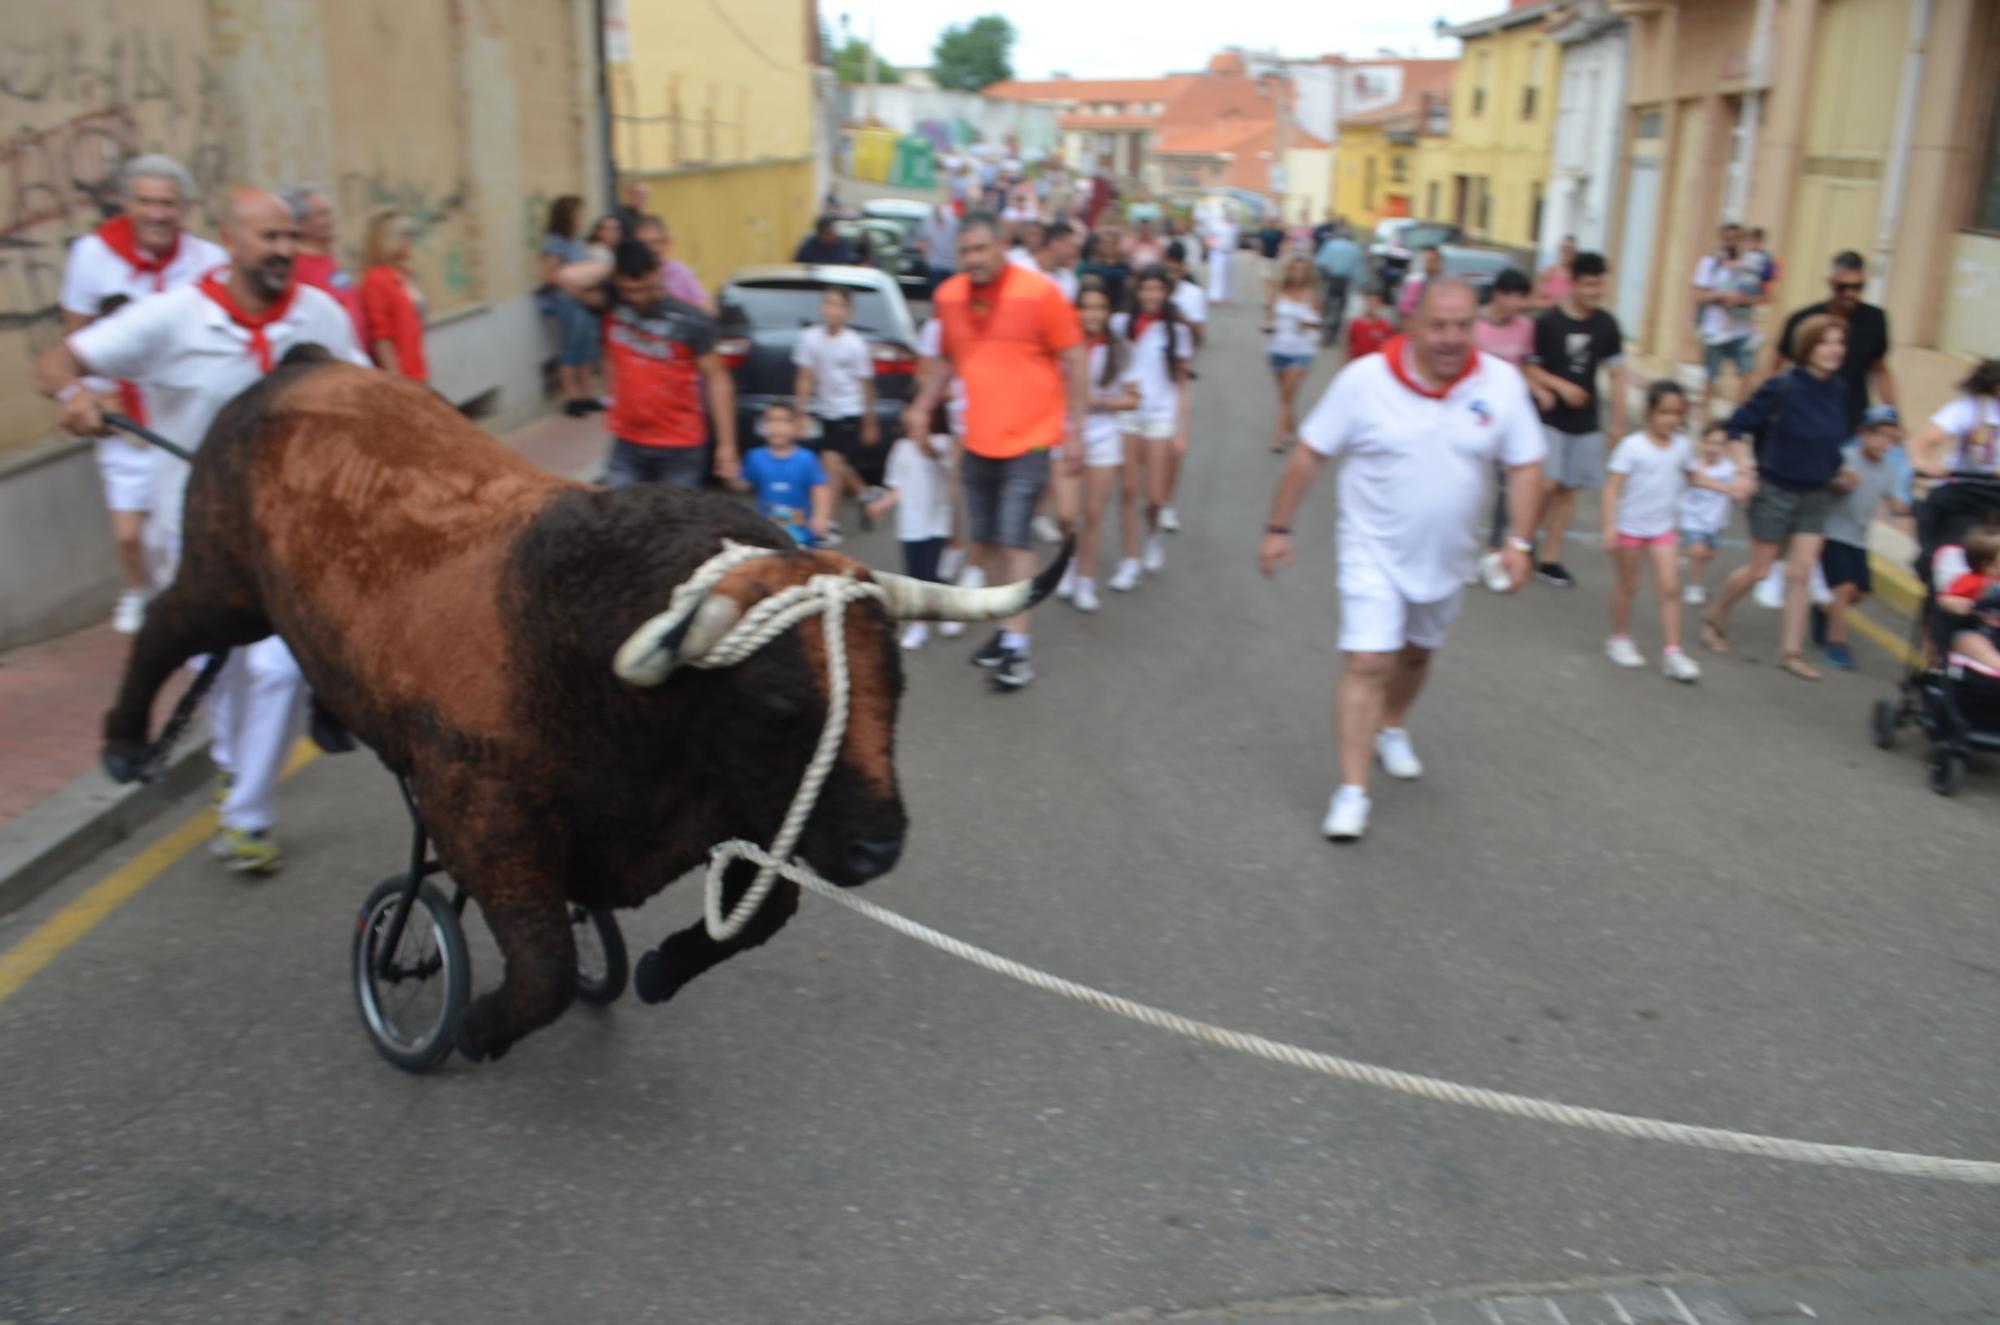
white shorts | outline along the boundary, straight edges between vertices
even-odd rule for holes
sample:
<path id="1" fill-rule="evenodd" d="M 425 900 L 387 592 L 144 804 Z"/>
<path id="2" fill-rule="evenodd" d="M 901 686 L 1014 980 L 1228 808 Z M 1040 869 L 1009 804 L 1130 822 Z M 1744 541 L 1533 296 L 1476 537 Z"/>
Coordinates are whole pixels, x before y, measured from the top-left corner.
<path id="1" fill-rule="evenodd" d="M 1176 432 L 1176 421 L 1172 418 L 1145 418 L 1135 413 L 1119 414 L 1120 427 L 1125 434 L 1140 437 L 1149 440 L 1171 440 Z"/>
<path id="2" fill-rule="evenodd" d="M 1098 416 L 1087 420 L 1084 431 L 1085 465 L 1089 468 L 1116 468 L 1124 464 L 1124 439 L 1119 427 L 1119 420 L 1108 416 Z"/>
<path id="3" fill-rule="evenodd" d="M 1441 601 L 1422 603 L 1407 601 L 1386 574 L 1373 562 L 1361 557 L 1350 557 L 1342 560 L 1339 576 L 1341 619 L 1338 648 L 1344 652 L 1395 653 L 1407 645 L 1436 650 L 1443 642 L 1449 626 L 1459 612 L 1462 600 L 1462 589 Z"/>
<path id="4" fill-rule="evenodd" d="M 152 510 L 156 453 L 150 445 L 115 436 L 100 437 L 95 443 L 95 459 L 102 478 L 106 505 L 110 511 L 146 513 Z"/>

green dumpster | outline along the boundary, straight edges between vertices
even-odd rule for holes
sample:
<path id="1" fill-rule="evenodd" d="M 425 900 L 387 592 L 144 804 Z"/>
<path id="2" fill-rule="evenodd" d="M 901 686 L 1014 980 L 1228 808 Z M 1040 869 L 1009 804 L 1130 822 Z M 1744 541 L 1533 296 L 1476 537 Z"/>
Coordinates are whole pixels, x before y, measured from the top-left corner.
<path id="1" fill-rule="evenodd" d="M 935 187 L 935 149 L 926 137 L 912 134 L 901 137 L 896 144 L 895 155 L 888 182 L 895 187 L 927 191 Z"/>

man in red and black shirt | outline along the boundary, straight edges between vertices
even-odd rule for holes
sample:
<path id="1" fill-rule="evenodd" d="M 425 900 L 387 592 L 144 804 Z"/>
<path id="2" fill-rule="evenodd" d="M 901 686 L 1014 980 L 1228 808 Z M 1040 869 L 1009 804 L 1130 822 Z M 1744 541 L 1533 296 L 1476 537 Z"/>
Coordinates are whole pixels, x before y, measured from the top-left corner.
<path id="1" fill-rule="evenodd" d="M 716 323 L 704 310 L 664 294 L 659 278 L 659 257 L 645 242 L 629 238 L 618 245 L 613 263 L 594 261 L 569 264 L 557 270 L 555 283 L 603 315 L 605 357 L 614 401 L 606 418 L 614 439 L 604 482 L 612 488 L 648 481 L 700 488 L 709 472 L 705 449 L 711 417 L 716 441 L 712 472 L 727 482 L 735 483 L 740 473 L 733 381 L 715 346 Z"/>

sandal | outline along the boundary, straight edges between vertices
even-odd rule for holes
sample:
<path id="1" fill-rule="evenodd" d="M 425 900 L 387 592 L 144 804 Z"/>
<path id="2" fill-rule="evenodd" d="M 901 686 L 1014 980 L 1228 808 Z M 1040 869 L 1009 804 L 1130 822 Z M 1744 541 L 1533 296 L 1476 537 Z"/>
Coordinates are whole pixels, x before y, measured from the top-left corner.
<path id="1" fill-rule="evenodd" d="M 1704 615 L 1701 622 L 1701 642 L 1704 648 L 1719 655 L 1729 655 L 1731 650 L 1726 631 L 1722 625 L 1709 616 Z"/>
<path id="2" fill-rule="evenodd" d="M 1803 653 L 1793 652 L 1784 655 L 1779 666 L 1782 670 L 1799 679 L 1809 681 L 1820 681 L 1824 673 L 1806 661 Z"/>

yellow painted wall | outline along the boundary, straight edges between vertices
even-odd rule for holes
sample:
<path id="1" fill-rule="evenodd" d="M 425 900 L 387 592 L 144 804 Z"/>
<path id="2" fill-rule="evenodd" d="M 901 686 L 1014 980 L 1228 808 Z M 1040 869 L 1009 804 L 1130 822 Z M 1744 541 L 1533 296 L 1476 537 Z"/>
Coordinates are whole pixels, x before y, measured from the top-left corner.
<path id="1" fill-rule="evenodd" d="M 611 68 L 614 152 L 620 168 L 645 174 L 688 165 L 807 159 L 813 148 L 813 70 L 808 60 L 811 7 L 800 0 L 723 0 L 717 3 L 676 3 L 671 0 L 628 0 L 631 59 Z"/>
<path id="2" fill-rule="evenodd" d="M 1289 224 L 1298 220 L 1302 209 L 1316 223 L 1333 204 L 1335 177 L 1335 152 L 1329 148 L 1290 148 L 1284 154 L 1288 186 L 1281 202 L 1283 219 Z"/>
<path id="3" fill-rule="evenodd" d="M 1444 137 L 1420 137 L 1414 155 L 1413 213 L 1422 219 L 1433 220 L 1446 219 L 1451 205 L 1451 162 L 1449 139 Z"/>
<path id="4" fill-rule="evenodd" d="M 737 269 L 749 265 L 787 262 L 811 227 L 815 208 L 813 167 L 811 161 L 718 168 L 642 176 L 650 190 L 650 206 L 668 219 L 673 238 L 673 257 L 690 265 L 712 291 Z"/>
<path id="5" fill-rule="evenodd" d="M 1545 189 L 1551 174 L 1555 108 L 1560 82 L 1560 47 L 1533 23 L 1464 41 L 1458 76 L 1454 81 L 1448 175 L 1484 176 L 1490 201 L 1488 225 L 1481 231 L 1475 207 L 1469 206 L 1465 222 L 1468 230 L 1497 242 L 1529 247 L 1535 242 L 1533 202 L 1537 185 Z M 1537 90 L 1532 113 L 1524 113 L 1523 91 L 1532 84 Z M 1441 189 L 1441 202 L 1448 212 L 1453 207 L 1453 190 Z M 1424 199 L 1419 195 L 1415 206 L 1421 211 Z"/>
<path id="6" fill-rule="evenodd" d="M 1352 224 L 1372 226 L 1378 220 L 1381 201 L 1380 181 L 1386 177 L 1383 134 L 1379 126 L 1353 125 L 1342 127 L 1335 163 L 1335 209 Z M 1373 162 L 1377 186 L 1375 199 L 1369 200 L 1366 187 L 1370 162 Z"/>

